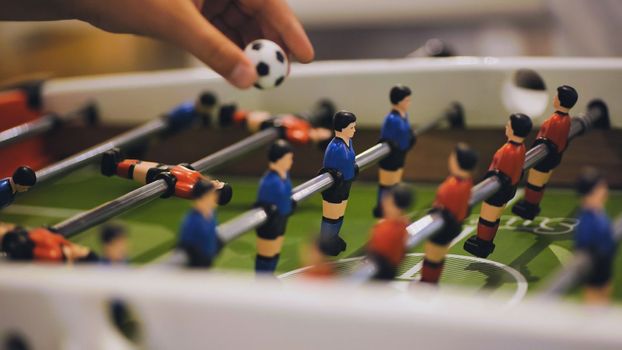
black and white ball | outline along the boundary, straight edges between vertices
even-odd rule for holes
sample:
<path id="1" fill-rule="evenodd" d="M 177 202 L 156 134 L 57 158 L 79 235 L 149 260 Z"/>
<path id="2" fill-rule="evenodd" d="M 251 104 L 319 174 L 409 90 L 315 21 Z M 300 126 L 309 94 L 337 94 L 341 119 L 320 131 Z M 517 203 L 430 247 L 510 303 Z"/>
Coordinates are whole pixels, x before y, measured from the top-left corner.
<path id="1" fill-rule="evenodd" d="M 282 48 L 272 41 L 264 39 L 258 39 L 248 44 L 244 51 L 256 67 L 258 78 L 254 86 L 260 89 L 269 89 L 279 86 L 285 79 L 289 72 L 289 63 L 287 57 Z"/>

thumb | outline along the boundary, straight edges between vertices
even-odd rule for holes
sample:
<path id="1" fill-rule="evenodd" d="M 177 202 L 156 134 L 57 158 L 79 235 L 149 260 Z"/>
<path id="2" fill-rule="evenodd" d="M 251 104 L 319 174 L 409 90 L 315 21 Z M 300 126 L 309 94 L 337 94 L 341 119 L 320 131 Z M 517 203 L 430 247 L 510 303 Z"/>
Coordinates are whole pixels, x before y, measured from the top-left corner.
<path id="1" fill-rule="evenodd" d="M 244 55 L 243 51 L 220 31 L 210 23 L 197 11 L 193 11 L 185 18 L 181 22 L 175 31 L 178 34 L 173 37 L 174 42 L 191 53 L 227 80 L 233 85 L 239 88 L 246 89 L 253 85 L 257 79 L 257 73 L 250 59 Z"/>

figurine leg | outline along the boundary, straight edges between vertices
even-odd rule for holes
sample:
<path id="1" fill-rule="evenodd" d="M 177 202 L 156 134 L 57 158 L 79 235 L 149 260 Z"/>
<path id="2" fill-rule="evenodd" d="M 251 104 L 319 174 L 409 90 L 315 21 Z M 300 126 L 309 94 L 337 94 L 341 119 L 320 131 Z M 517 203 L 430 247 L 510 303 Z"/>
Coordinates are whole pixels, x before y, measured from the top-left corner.
<path id="1" fill-rule="evenodd" d="M 134 165 L 133 172 L 130 178 L 142 184 L 147 184 L 147 176 L 150 169 L 157 168 L 160 164 L 153 162 L 149 162 L 141 161 Z"/>
<path id="2" fill-rule="evenodd" d="M 535 169 L 531 169 L 528 176 L 528 180 L 525 191 L 525 198 L 517 203 L 512 209 L 513 213 L 523 218 L 523 219 L 532 220 L 539 214 L 540 210 L 539 205 L 543 196 L 545 187 L 553 173 L 552 170 L 545 172 L 540 171 Z"/>
<path id="3" fill-rule="evenodd" d="M 421 282 L 437 284 L 440 278 L 443 269 L 445 258 L 449 249 L 449 245 L 441 245 L 428 241 L 424 247 L 425 254 L 421 276 Z"/>
<path id="4" fill-rule="evenodd" d="M 379 185 L 378 189 L 376 206 L 373 209 L 373 216 L 377 218 L 381 218 L 383 216 L 382 209 L 380 204 L 383 194 L 391 188 L 396 185 L 401 181 L 403 174 L 403 168 L 395 170 L 387 170 L 380 168 L 379 171 Z"/>
<path id="5" fill-rule="evenodd" d="M 255 268 L 256 272 L 273 273 L 276 269 L 280 255 L 280 252 L 282 248 L 284 237 L 280 236 L 273 239 L 269 239 L 258 237 L 256 242 L 257 252 L 255 263 Z"/>
<path id="6" fill-rule="evenodd" d="M 464 243 L 464 249 L 468 252 L 478 257 L 485 258 L 493 252 L 495 247 L 493 241 L 496 235 L 500 221 L 500 217 L 506 205 L 500 206 L 495 206 L 485 202 L 481 206 L 480 216 L 477 228 L 477 235 L 470 238 Z"/>
<path id="7" fill-rule="evenodd" d="M 323 214 L 321 228 L 321 240 L 323 244 L 321 244 L 322 250 L 328 255 L 335 256 L 346 249 L 346 242 L 338 236 L 343 222 L 344 216 L 348 201 L 346 200 L 339 203 L 332 203 L 324 200 L 322 204 L 323 208 Z"/>

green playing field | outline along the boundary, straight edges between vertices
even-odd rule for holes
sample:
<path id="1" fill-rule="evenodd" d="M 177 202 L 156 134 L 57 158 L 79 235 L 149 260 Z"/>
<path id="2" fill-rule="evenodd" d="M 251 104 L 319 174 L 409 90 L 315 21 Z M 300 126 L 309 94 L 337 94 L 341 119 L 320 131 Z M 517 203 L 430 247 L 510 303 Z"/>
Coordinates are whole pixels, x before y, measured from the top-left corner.
<path id="1" fill-rule="evenodd" d="M 497 249 L 487 260 L 473 258 L 461 248 L 464 239 L 474 232 L 479 208 L 475 208 L 465 224 L 462 236 L 454 242 L 442 280 L 442 285 L 459 285 L 478 291 L 494 292 L 499 291 L 510 292 L 519 297 L 526 292 L 534 292 L 556 270 L 572 256 L 572 229 L 577 223 L 574 217 L 579 201 L 570 189 L 547 189 L 543 205 L 542 216 L 530 223 L 509 214 L 502 218 L 502 225 L 496 239 Z M 117 197 L 137 187 L 136 183 L 120 178 L 105 178 L 91 168 L 78 171 L 57 181 L 44 185 L 19 197 L 15 203 L 0 213 L 2 221 L 13 222 L 28 226 L 51 225 L 82 211 Z M 131 240 L 131 261 L 138 264 L 150 262 L 168 253 L 174 247 L 179 223 L 192 202 L 186 200 L 171 198 L 156 200 L 119 217 L 114 221 L 127 226 Z M 370 212 L 377 192 L 374 183 L 356 183 L 353 187 L 342 231 L 343 237 L 348 243 L 348 249 L 340 258 L 338 265 L 341 270 L 350 270 L 361 254 L 373 222 Z M 299 257 L 300 248 L 319 232 L 321 212 L 321 198 L 317 195 L 300 205 L 295 214 L 290 219 L 278 269 L 278 273 L 287 273 L 302 267 Z M 225 247 L 216 263 L 217 268 L 253 271 L 255 235 L 250 232 Z M 234 188 L 233 202 L 218 211 L 219 222 L 224 222 L 248 209 L 255 199 L 257 180 L 245 178 L 227 178 Z M 424 214 L 433 200 L 435 187 L 430 185 L 414 185 L 418 198 L 410 216 L 414 219 Z M 399 272 L 397 284 L 416 278 L 420 268 L 421 248 L 410 253 Z M 98 227 L 75 236 L 71 239 L 99 251 Z M 612 192 L 608 206 L 609 215 L 615 216 L 622 213 L 622 192 Z M 617 274 L 614 285 L 622 286 L 622 253 L 616 260 Z M 615 290 L 616 300 L 622 300 L 622 287 Z M 295 278 L 295 271 L 282 277 Z"/>

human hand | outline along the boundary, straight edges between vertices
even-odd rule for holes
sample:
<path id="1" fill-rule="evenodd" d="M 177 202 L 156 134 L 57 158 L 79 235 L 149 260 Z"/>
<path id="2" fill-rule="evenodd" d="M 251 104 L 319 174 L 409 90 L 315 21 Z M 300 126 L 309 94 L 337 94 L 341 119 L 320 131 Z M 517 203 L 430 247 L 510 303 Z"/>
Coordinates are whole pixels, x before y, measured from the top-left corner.
<path id="1" fill-rule="evenodd" d="M 248 43 L 259 38 L 265 38 L 275 42 L 301 62 L 306 63 L 310 62 L 314 56 L 313 48 L 302 26 L 284 0 L 106 0 L 65 0 L 69 17 L 83 20 L 107 31 L 143 35 L 167 41 L 190 52 L 238 88 L 248 88 L 256 81 L 257 77 L 255 69 L 251 62 L 243 53 L 242 48 Z"/>

